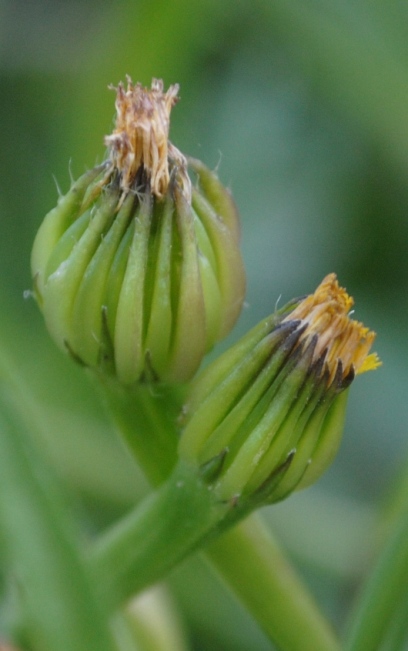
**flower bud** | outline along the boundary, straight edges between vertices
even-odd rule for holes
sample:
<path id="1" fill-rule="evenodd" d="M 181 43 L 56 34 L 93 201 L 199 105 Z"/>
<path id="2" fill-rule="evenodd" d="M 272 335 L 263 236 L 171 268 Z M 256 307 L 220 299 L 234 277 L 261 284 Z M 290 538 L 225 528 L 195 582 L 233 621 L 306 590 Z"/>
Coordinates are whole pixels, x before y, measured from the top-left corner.
<path id="1" fill-rule="evenodd" d="M 190 464 L 196 464 L 204 481 L 209 484 L 220 500 L 239 500 L 244 509 L 280 500 L 293 491 L 314 482 L 329 466 L 338 448 L 343 428 L 348 388 L 356 374 L 376 368 L 380 363 L 376 354 L 368 354 L 376 335 L 349 316 L 353 301 L 339 285 L 334 274 L 329 274 L 313 294 L 301 300 L 293 302 L 263 321 L 195 379 L 183 416 L 184 428 L 179 447 L 180 457 Z"/>
<path id="2" fill-rule="evenodd" d="M 171 107 L 177 102 L 178 85 L 173 85 L 164 93 L 162 81 L 153 80 L 151 90 L 135 84 L 128 78 L 127 90 L 121 83 L 116 90 L 117 121 L 113 133 L 104 139 L 108 149 L 108 158 L 104 163 L 80 177 L 46 217 L 37 234 L 32 253 L 32 271 L 37 300 L 44 314 L 49 331 L 58 344 L 84 365 L 112 373 L 125 385 L 141 380 L 175 382 L 185 382 L 194 375 L 205 353 L 231 330 L 241 310 L 245 289 L 245 277 L 239 246 L 238 216 L 232 198 L 213 173 L 199 161 L 191 160 L 190 167 L 197 180 L 194 188 L 187 171 L 189 162 L 168 139 Z"/>

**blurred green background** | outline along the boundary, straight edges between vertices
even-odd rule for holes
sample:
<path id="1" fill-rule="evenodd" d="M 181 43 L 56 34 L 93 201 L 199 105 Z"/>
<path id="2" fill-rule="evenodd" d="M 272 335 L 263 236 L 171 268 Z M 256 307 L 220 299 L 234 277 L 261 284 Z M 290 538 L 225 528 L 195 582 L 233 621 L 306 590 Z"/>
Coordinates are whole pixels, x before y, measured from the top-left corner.
<path id="1" fill-rule="evenodd" d="M 75 177 L 104 157 L 103 138 L 112 128 L 114 94 L 106 86 L 124 79 L 127 73 L 148 86 L 153 76 L 181 84 L 181 101 L 173 111 L 171 139 L 183 152 L 201 158 L 232 190 L 242 216 L 242 244 L 248 275 L 247 305 L 228 343 L 288 299 L 312 291 L 325 275 L 334 270 L 356 300 L 356 317 L 378 332 L 376 348 L 384 364 L 380 370 L 357 379 L 352 389 L 344 442 L 334 465 L 317 486 L 263 512 L 294 559 L 327 615 L 340 627 L 356 584 L 376 548 L 375 518 L 402 472 L 406 472 L 408 407 L 407 388 L 408 174 L 408 4 L 399 0 L 266 0 L 254 2 L 220 0 L 97 0 L 0 0 L 0 113 L 1 128 L 0 347 L 12 359 L 42 424 L 40 440 L 49 463 L 56 468 L 70 493 L 74 511 L 89 530 L 104 525 L 131 506 L 146 487 L 112 431 L 87 376 L 56 350 L 47 335 L 30 291 L 29 257 L 32 241 L 43 216 L 58 200 L 55 180 L 63 192 L 70 186 L 69 168 Z M 271 648 L 257 628 L 196 558 L 172 574 L 171 584 L 194 650 L 259 650 Z"/>

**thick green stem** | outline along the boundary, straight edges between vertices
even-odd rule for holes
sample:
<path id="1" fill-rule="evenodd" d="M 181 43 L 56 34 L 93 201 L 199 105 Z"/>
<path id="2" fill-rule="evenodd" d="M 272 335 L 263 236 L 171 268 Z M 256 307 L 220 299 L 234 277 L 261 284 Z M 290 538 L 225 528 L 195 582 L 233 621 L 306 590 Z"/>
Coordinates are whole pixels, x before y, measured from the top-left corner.
<path id="1" fill-rule="evenodd" d="M 253 515 L 208 546 L 205 551 L 205 557 L 230 588 L 252 614 L 278 648 L 290 651 L 339 651 L 340 647 L 331 628 L 325 619 L 317 610 L 314 601 L 301 584 L 293 569 L 259 516 Z"/>
<path id="2" fill-rule="evenodd" d="M 110 380 L 105 377 L 97 376 L 101 383 L 96 385 L 101 389 L 102 398 L 126 444 L 142 467 L 150 483 L 155 486 L 161 484 L 170 474 L 177 461 L 178 432 L 175 426 L 182 402 L 183 388 L 170 388 L 160 385 L 153 387 L 149 385 L 138 384 L 131 388 L 124 388 L 115 379 Z"/>
<path id="3" fill-rule="evenodd" d="M 139 596 L 129 602 L 124 609 L 120 610 L 113 619 L 112 625 L 120 651 L 186 651 L 190 649 L 178 609 L 165 585 L 160 584 L 145 591 Z"/>
<path id="4" fill-rule="evenodd" d="M 229 586 L 269 637 L 283 649 L 289 651 L 302 651 L 309 649 L 317 651 L 336 651 L 339 647 L 335 637 L 311 596 L 290 565 L 274 540 L 271 532 L 267 532 L 257 516 L 251 516 L 209 545 L 203 553 L 204 557 Z M 148 389 L 149 412 L 143 411 L 145 419 L 141 425 L 138 418 L 142 408 L 130 395 L 121 402 L 108 398 L 118 427 L 153 485 L 159 484 L 167 477 L 177 458 L 177 434 L 174 415 L 181 409 L 180 393 L 154 393 Z M 183 504 L 177 500 L 171 507 L 176 512 L 171 521 L 163 524 L 171 530 L 173 536 L 177 527 L 176 520 L 185 513 Z M 104 557 L 109 558 L 110 570 L 115 575 L 122 560 L 116 558 L 116 551 L 110 557 L 108 537 L 106 539 Z M 198 504 L 198 509 L 193 515 L 201 532 L 203 525 L 200 512 L 202 505 Z M 126 592 L 137 588 L 129 577 L 124 576 Z M 130 524 L 126 534 L 127 544 L 132 548 L 132 527 Z M 160 451 L 159 442 L 166 439 L 167 458 Z M 102 552 L 96 552 L 94 564 L 102 563 Z M 168 570 L 176 560 L 165 556 Z M 162 505 L 156 504 L 159 512 L 166 503 L 164 495 Z M 119 549 L 120 530 L 117 530 L 118 541 L 115 545 Z M 163 422 L 163 411 L 168 417 Z M 165 544 L 164 553 L 168 553 Z"/>
<path id="5" fill-rule="evenodd" d="M 98 540 L 90 555 L 90 563 L 95 577 L 99 577 L 104 596 L 113 607 L 165 576 L 172 568 L 202 543 L 208 533 L 212 532 L 230 507 L 226 504 L 219 502 L 205 484 L 200 481 L 195 468 L 179 465 L 169 480 L 148 497 L 127 517 Z"/>

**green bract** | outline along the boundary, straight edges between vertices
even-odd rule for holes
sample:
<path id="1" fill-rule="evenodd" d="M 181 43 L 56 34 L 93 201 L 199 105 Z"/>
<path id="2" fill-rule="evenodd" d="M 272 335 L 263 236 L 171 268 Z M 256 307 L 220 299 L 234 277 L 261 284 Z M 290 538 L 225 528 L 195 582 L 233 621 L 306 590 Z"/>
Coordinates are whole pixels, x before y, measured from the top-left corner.
<path id="1" fill-rule="evenodd" d="M 303 330 L 296 321 L 278 325 L 273 316 L 250 333 L 240 342 L 212 364 L 195 383 L 187 409 L 186 421 L 179 448 L 181 458 L 197 464 L 204 479 L 210 483 L 220 500 L 238 500 L 237 505 L 253 508 L 262 504 L 279 501 L 306 481 L 308 472 L 312 471 L 314 481 L 324 471 L 337 450 L 343 427 L 345 411 L 345 397 L 336 395 L 342 390 L 339 380 L 328 389 L 326 372 L 322 374 L 322 364 L 312 363 L 314 343 L 297 347 Z M 317 473 L 314 466 L 314 456 L 321 447 Z M 332 412 L 337 415 L 333 424 Z"/>

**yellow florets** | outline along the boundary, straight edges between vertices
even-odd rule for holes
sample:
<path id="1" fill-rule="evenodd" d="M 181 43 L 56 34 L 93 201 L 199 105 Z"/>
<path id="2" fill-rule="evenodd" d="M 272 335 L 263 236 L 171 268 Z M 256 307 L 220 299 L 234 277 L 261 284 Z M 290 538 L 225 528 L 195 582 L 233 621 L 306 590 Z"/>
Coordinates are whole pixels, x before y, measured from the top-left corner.
<path id="1" fill-rule="evenodd" d="M 300 341 L 309 340 L 317 334 L 314 354 L 314 359 L 318 359 L 325 353 L 325 365 L 330 374 L 330 381 L 335 375 L 340 361 L 344 378 L 352 371 L 359 373 L 376 369 L 381 363 L 376 353 L 368 354 L 376 335 L 361 323 L 350 318 L 350 311 L 354 303 L 352 297 L 348 295 L 345 289 L 339 286 L 336 276 L 333 272 L 325 277 L 314 293 L 303 299 L 291 313 L 283 320 L 300 320 L 306 327 Z"/>

